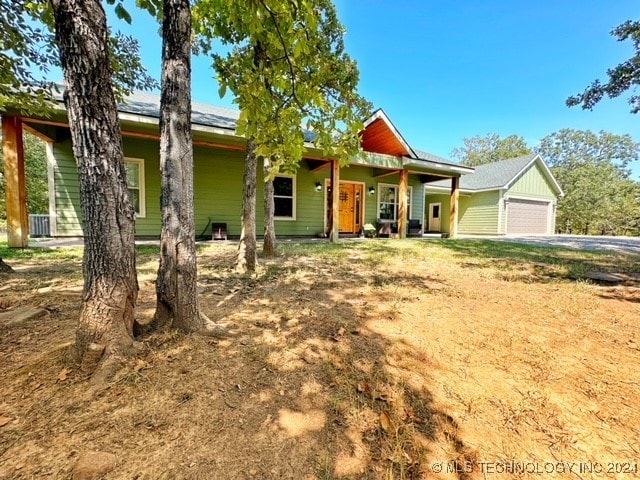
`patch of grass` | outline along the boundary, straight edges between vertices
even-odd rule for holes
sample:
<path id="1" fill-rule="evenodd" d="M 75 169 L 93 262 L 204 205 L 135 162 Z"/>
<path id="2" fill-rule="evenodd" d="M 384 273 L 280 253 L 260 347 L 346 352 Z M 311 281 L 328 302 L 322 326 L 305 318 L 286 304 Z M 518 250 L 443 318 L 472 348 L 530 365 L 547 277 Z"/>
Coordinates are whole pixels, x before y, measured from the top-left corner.
<path id="1" fill-rule="evenodd" d="M 45 260 L 64 260 L 81 259 L 83 251 L 82 247 L 64 248 L 58 248 L 54 249 L 50 248 L 27 248 L 23 249 L 17 248 L 9 248 L 7 242 L 0 242 L 0 258 L 7 260 L 15 259 L 20 260 L 40 259 Z"/>

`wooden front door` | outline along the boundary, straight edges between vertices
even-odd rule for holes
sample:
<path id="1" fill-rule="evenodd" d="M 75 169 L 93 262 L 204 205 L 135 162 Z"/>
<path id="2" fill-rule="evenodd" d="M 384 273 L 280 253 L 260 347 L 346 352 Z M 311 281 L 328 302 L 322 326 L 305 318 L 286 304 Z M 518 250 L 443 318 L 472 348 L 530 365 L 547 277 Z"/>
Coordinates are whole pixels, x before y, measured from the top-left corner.
<path id="1" fill-rule="evenodd" d="M 354 234 L 359 233 L 362 227 L 363 185 L 345 182 L 341 182 L 339 189 L 339 233 Z M 329 217 L 329 212 L 330 206 L 329 204 L 327 212 Z"/>

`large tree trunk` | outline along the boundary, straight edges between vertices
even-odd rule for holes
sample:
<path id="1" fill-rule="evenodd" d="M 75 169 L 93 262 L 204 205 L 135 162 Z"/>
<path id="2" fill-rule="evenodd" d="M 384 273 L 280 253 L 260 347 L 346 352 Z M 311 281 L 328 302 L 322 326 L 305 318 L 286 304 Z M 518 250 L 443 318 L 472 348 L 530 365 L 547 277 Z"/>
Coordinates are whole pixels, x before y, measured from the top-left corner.
<path id="1" fill-rule="evenodd" d="M 254 141 L 250 139 L 247 145 L 246 157 L 244 170 L 243 189 L 242 226 L 241 236 L 239 244 L 236 266 L 236 270 L 241 273 L 254 272 L 256 268 L 257 260 L 256 233 L 256 194 L 257 172 L 257 164 L 256 147 Z"/>
<path id="2" fill-rule="evenodd" d="M 88 373 L 93 371 L 95 378 L 103 378 L 113 373 L 123 357 L 129 355 L 133 349 L 134 310 L 138 292 L 135 261 L 134 222 L 135 215 L 128 191 L 120 130 L 112 84 L 112 74 L 108 43 L 108 34 L 105 13 L 99 0 L 51 0 L 55 22 L 55 38 L 59 49 L 65 84 L 65 96 L 74 154 L 78 167 L 81 203 L 84 220 L 84 248 L 83 267 L 84 279 L 83 302 L 76 338 L 77 359 Z"/>
<path id="3" fill-rule="evenodd" d="M 154 322 L 155 327 L 172 327 L 188 333 L 204 328 L 204 318 L 200 316 L 197 299 L 197 259 L 196 255 L 193 192 L 193 152 L 191 126 L 191 51 L 190 46 L 191 24 L 191 13 L 189 0 L 164 0 L 162 84 L 160 115 L 160 163 L 162 178 L 162 192 L 161 197 L 162 221 L 160 261 L 156 286 L 157 301 Z"/>
<path id="4" fill-rule="evenodd" d="M 274 190 L 273 179 L 265 181 L 264 192 L 264 231 L 263 254 L 265 258 L 274 258 L 277 254 L 276 236 L 274 218 Z M 265 178 L 271 178 L 271 166 L 268 159 L 264 159 L 264 167 L 263 169 Z"/>

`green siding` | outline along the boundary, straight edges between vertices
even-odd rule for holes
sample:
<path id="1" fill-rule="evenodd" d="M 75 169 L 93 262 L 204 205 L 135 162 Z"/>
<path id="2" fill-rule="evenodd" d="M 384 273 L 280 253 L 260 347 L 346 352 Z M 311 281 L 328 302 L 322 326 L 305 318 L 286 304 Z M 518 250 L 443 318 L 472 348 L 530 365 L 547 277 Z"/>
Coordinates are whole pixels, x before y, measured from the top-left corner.
<path id="1" fill-rule="evenodd" d="M 498 191 L 484 192 L 476 193 L 469 196 L 459 196 L 458 234 L 486 234 L 495 235 L 498 231 L 498 201 L 499 195 Z"/>
<path id="2" fill-rule="evenodd" d="M 197 235 L 201 234 L 209 222 L 226 222 L 229 236 L 239 236 L 241 212 L 244 153 L 230 150 L 194 147 L 194 209 Z M 329 168 L 312 173 L 306 162 L 302 162 L 296 173 L 296 217 L 294 221 L 276 220 L 277 235 L 288 236 L 314 236 L 324 231 L 325 191 L 316 192 L 315 186 L 319 181 L 323 186 L 330 175 Z M 82 236 L 78 175 L 69 140 L 53 146 L 57 164 L 54 171 L 57 221 L 57 236 Z M 161 225 L 160 196 L 159 147 L 157 141 L 131 138 L 123 139 L 125 157 L 144 159 L 144 182 L 145 216 L 136 219 L 136 236 L 159 237 Z M 377 194 L 368 194 L 369 187 L 374 186 L 377 190 L 379 182 L 374 178 L 374 168 L 367 166 L 352 165 L 341 169 L 341 180 L 364 183 L 364 223 L 375 223 L 377 219 Z M 421 218 L 424 204 L 423 190 L 418 176 L 410 175 L 409 182 L 413 189 L 411 218 Z M 256 213 L 258 235 L 263 233 L 263 180 L 262 165 L 259 164 Z M 398 175 L 383 178 L 383 183 L 398 184 Z"/>
<path id="3" fill-rule="evenodd" d="M 441 194 L 427 193 L 426 200 L 425 217 L 423 223 L 425 232 L 429 231 L 429 212 L 430 204 L 439 203 L 441 204 L 441 232 L 445 233 L 449 233 L 450 209 L 450 194 Z"/>
<path id="4" fill-rule="evenodd" d="M 537 162 L 530 168 L 508 189 L 507 194 L 520 195 L 533 198 L 552 199 L 556 199 L 556 194 L 551 184 L 540 165 Z"/>

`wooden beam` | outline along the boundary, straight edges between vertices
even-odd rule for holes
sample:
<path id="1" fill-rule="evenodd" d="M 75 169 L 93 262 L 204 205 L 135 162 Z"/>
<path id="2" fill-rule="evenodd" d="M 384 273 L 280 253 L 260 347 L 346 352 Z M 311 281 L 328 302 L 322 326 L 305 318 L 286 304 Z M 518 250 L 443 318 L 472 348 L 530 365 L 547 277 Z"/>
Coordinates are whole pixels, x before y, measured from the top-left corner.
<path id="1" fill-rule="evenodd" d="M 2 116 L 3 147 L 6 200 L 7 230 L 8 246 L 12 248 L 24 248 L 28 246 L 29 229 L 26 196 L 25 167 L 22 122 L 19 117 L 11 116 Z"/>
<path id="2" fill-rule="evenodd" d="M 377 180 L 381 178 L 393 175 L 398 174 L 402 172 L 402 170 L 396 170 L 391 170 L 385 173 L 377 175 L 373 178 Z"/>
<path id="3" fill-rule="evenodd" d="M 338 242 L 339 238 L 339 227 L 340 223 L 339 202 L 340 198 L 339 194 L 340 190 L 339 186 L 340 178 L 340 168 L 339 161 L 333 159 L 332 163 L 331 180 L 331 186 L 332 200 L 331 207 L 332 211 L 331 216 L 332 222 L 330 234 L 330 238 L 331 242 Z"/>
<path id="4" fill-rule="evenodd" d="M 319 166 L 314 168 L 309 171 L 312 173 L 316 173 L 332 166 L 332 162 L 333 161 L 329 160 Z M 313 159 L 311 157 L 305 156 L 305 158 Z"/>
<path id="5" fill-rule="evenodd" d="M 459 187 L 460 177 L 452 177 L 451 182 L 450 209 L 450 213 L 449 238 L 457 238 L 458 222 L 459 198 Z"/>
<path id="6" fill-rule="evenodd" d="M 27 124 L 26 125 L 23 121 L 23 130 L 28 132 L 33 135 L 45 142 L 53 142 L 56 141 L 45 134 L 35 129 Z"/>
<path id="7" fill-rule="evenodd" d="M 400 173 L 400 179 L 398 195 L 399 196 L 398 203 L 398 234 L 400 239 L 406 238 L 408 221 L 408 204 L 407 200 L 408 188 L 408 180 L 409 172 L 403 169 Z"/>

